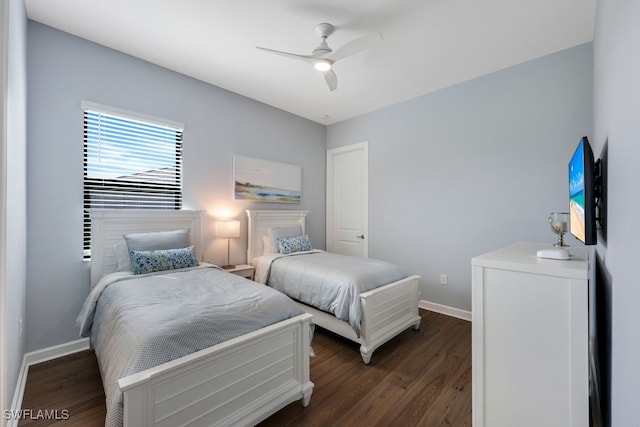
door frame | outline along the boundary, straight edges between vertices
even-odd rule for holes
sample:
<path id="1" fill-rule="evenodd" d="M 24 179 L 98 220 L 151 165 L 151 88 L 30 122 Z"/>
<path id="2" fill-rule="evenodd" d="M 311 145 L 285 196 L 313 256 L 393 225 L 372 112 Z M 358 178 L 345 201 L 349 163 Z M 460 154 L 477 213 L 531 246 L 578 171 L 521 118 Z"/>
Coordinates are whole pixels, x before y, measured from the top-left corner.
<path id="1" fill-rule="evenodd" d="M 326 234 L 326 251 L 333 251 L 334 229 L 334 222 L 333 213 L 334 201 L 333 186 L 334 182 L 333 177 L 334 158 L 336 155 L 351 151 L 361 151 L 361 155 L 365 158 L 363 164 L 365 193 L 363 197 L 364 211 L 363 232 L 366 237 L 364 241 L 364 256 L 368 257 L 368 242 L 369 238 L 368 227 L 368 172 L 369 168 L 368 159 L 368 141 L 349 145 L 327 150 L 326 171 Z"/>

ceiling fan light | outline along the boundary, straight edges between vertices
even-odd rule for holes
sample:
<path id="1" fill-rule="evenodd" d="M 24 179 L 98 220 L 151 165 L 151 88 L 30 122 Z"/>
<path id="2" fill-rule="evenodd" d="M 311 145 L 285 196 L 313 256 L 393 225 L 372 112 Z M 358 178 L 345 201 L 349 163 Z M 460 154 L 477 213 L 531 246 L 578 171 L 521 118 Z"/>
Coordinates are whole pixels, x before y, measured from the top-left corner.
<path id="1" fill-rule="evenodd" d="M 332 62 L 326 59 L 318 59 L 314 61 L 314 65 L 315 69 L 319 71 L 324 72 L 331 70 L 332 66 Z"/>

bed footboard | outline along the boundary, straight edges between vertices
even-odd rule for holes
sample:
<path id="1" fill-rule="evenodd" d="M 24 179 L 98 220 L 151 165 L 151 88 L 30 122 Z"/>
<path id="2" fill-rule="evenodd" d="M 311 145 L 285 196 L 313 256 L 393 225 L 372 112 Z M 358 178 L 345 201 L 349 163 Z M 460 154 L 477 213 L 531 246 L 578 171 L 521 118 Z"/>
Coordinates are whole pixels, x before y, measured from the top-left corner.
<path id="1" fill-rule="evenodd" d="M 124 426 L 173 426 L 187 424 L 209 426 L 254 425 L 295 400 L 300 400 L 305 407 L 309 402 L 314 387 L 309 378 L 310 328 L 311 315 L 303 314 L 167 363 L 121 379 L 117 382 L 123 394 L 124 410 Z"/>
<path id="2" fill-rule="evenodd" d="M 410 326 L 417 330 L 421 320 L 418 309 L 419 301 L 419 284 L 420 276 L 414 275 L 360 295 L 363 312 L 361 326 L 361 344 L 360 351 L 365 364 L 369 364 L 374 350 L 378 347 Z"/>

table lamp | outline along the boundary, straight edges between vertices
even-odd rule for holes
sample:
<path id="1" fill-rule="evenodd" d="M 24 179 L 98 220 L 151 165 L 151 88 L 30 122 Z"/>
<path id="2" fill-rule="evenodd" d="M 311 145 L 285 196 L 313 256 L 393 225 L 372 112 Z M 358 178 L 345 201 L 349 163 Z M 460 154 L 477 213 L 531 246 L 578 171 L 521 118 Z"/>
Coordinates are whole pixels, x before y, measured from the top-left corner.
<path id="1" fill-rule="evenodd" d="M 238 238 L 240 235 L 240 220 L 222 219 L 218 219 L 215 224 L 215 236 L 227 239 L 227 264 L 222 266 L 221 268 L 226 269 L 232 269 L 236 266 L 230 264 L 230 238 Z"/>

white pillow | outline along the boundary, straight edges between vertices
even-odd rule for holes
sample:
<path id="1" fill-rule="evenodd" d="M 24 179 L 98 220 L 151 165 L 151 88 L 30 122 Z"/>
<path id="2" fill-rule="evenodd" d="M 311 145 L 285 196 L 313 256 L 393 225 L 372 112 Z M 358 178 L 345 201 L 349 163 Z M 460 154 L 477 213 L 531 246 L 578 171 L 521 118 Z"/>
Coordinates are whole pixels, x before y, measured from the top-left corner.
<path id="1" fill-rule="evenodd" d="M 190 230 L 187 228 L 171 231 L 167 231 L 143 233 L 132 233 L 123 235 L 124 240 L 115 244 L 113 248 L 116 257 L 117 265 L 117 271 L 132 271 L 131 262 L 130 251 L 151 251 L 156 250 L 179 249 L 185 248 L 191 246 L 190 239 Z"/>
<path id="2" fill-rule="evenodd" d="M 130 255 L 125 241 L 122 240 L 114 245 L 113 250 L 115 254 L 117 263 L 117 271 L 130 271 L 131 269 Z"/>
<path id="3" fill-rule="evenodd" d="M 136 233 L 126 234 L 123 236 L 127 245 L 128 251 L 143 251 L 160 250 L 184 248 L 190 246 L 190 236 L 189 229 L 178 229 L 180 230 L 143 233 Z"/>
<path id="4" fill-rule="evenodd" d="M 271 242 L 271 251 L 278 253 L 277 240 L 279 237 L 284 239 L 294 237 L 303 236 L 302 226 L 299 224 L 293 226 L 289 226 L 273 227 L 268 229 L 267 234 Z"/>
<path id="5" fill-rule="evenodd" d="M 265 254 L 274 253 L 273 249 L 272 242 L 268 235 L 264 235 L 262 236 L 263 240 L 263 254 Z"/>

